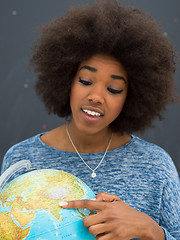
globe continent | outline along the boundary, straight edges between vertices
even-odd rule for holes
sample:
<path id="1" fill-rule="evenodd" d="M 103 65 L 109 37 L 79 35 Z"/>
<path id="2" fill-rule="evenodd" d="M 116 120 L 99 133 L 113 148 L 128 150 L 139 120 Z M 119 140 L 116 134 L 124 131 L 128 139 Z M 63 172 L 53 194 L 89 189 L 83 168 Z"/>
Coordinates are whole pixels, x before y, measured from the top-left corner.
<path id="1" fill-rule="evenodd" d="M 36 170 L 24 174 L 16 178 L 5 187 L 0 194 L 0 240 L 13 240 L 17 239 L 20 240 L 24 239 L 27 240 L 31 239 L 42 240 L 54 240 L 58 239 L 71 240 L 88 240 L 95 239 L 95 237 L 89 234 L 88 229 L 83 224 L 83 218 L 94 213 L 87 209 L 64 209 L 57 203 L 65 201 L 94 198 L 94 194 L 90 188 L 78 178 L 68 173 L 59 170 L 49 169 L 44 169 L 42 170 Z"/>

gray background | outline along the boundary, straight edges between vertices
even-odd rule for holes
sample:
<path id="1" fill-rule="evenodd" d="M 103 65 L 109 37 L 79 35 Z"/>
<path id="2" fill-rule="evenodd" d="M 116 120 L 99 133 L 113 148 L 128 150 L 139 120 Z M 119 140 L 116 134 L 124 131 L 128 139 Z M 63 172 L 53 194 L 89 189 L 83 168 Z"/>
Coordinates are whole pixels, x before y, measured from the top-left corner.
<path id="1" fill-rule="evenodd" d="M 35 81 L 35 75 L 32 71 L 28 69 L 28 64 L 31 54 L 32 45 L 39 35 L 39 27 L 48 23 L 52 19 L 61 15 L 72 5 L 87 4 L 95 1 L 81 0 L 76 1 L 70 0 L 7 0 L 1 0 L 0 3 L 0 124 L 0 165 L 6 151 L 14 144 L 32 136 L 40 132 L 44 132 L 56 127 L 64 122 L 64 120 L 52 115 L 48 115 L 43 105 L 36 96 L 33 88 Z M 180 0 L 121 0 L 122 5 L 131 5 L 142 9 L 150 13 L 156 19 L 162 23 L 162 29 L 163 33 L 169 36 L 177 52 L 180 52 Z M 179 138 L 180 130 L 180 104 L 168 106 L 167 111 L 164 115 L 165 119 L 161 122 L 155 121 L 155 128 L 147 130 L 143 135 L 138 135 L 149 141 L 157 144 L 164 148 L 172 157 L 180 174 L 180 142 Z M 177 90 L 180 94 L 180 69 L 176 74 Z"/>

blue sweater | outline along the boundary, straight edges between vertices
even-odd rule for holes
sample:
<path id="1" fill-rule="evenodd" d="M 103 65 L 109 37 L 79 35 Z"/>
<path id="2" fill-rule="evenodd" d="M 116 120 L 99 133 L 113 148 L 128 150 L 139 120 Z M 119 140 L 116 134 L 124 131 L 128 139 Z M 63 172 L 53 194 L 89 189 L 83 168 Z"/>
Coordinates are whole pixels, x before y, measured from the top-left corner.
<path id="1" fill-rule="evenodd" d="M 59 150 L 46 145 L 40 138 L 41 133 L 20 143 L 18 143 L 9 149 L 4 158 L 2 168 L 2 173 L 10 166 L 16 162 L 22 160 L 30 160 L 32 164 L 32 168 L 40 169 L 51 168 L 62 170 L 70 173 L 81 179 L 93 190 L 96 195 L 99 192 L 105 192 L 119 196 L 125 202 L 132 207 L 147 214 L 159 224 L 164 229 L 166 236 L 166 240 L 180 240 L 180 183 L 178 173 L 172 160 L 168 154 L 161 148 L 156 145 L 147 142 L 133 135 L 131 141 L 125 145 L 121 147 L 108 152 L 104 160 L 96 171 L 97 176 L 94 178 L 91 177 L 91 172 L 76 153 Z M 86 163 L 93 169 L 97 166 L 104 153 L 99 153 L 81 154 Z"/>

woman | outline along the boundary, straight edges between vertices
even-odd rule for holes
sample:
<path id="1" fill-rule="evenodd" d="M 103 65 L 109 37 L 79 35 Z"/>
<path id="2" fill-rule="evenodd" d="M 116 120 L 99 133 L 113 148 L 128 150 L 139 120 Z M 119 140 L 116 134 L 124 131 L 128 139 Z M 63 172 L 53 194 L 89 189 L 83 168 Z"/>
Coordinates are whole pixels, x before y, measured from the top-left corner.
<path id="1" fill-rule="evenodd" d="M 94 200 L 84 200 L 60 203 L 60 206 L 68 208 L 87 208 L 98 211 L 97 213 L 84 219 L 84 225 L 89 228 L 91 234 L 96 235 L 96 239 L 103 240 L 151 239 L 164 240 L 180 239 L 180 210 L 179 206 L 180 196 L 179 176 L 171 158 L 164 150 L 133 135 L 134 131 L 142 131 L 151 126 L 155 117 L 161 118 L 161 113 L 168 103 L 175 100 L 173 91 L 175 66 L 175 54 L 169 41 L 160 31 L 155 21 L 148 15 L 140 10 L 128 7 L 122 7 L 116 0 L 99 2 L 93 5 L 70 10 L 65 16 L 55 20 L 43 28 L 41 37 L 35 48 L 31 62 L 34 66 L 38 76 L 36 87 L 37 92 L 45 104 L 49 112 L 56 114 L 60 117 L 70 117 L 66 124 L 61 126 L 46 133 L 41 133 L 14 146 L 5 154 L 2 171 L 6 170 L 11 164 L 23 159 L 30 159 L 33 168 L 54 168 L 64 170 L 82 179 L 97 195 Z"/>

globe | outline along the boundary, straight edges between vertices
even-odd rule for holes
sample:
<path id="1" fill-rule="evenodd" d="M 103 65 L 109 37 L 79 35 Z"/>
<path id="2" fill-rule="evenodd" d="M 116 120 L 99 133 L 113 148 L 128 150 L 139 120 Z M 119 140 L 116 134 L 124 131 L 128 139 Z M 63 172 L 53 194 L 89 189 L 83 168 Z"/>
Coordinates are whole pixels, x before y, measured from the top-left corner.
<path id="1" fill-rule="evenodd" d="M 51 169 L 43 169 L 41 170 L 36 170 L 25 173 L 15 178 L 3 188 L 0 194 L 0 240 L 13 240 L 17 239 L 21 240 L 23 239 L 27 240 L 31 239 L 36 240 L 61 240 L 59 239 L 68 240 L 89 240 L 96 238 L 90 234 L 88 230 L 83 224 L 83 219 L 87 216 L 94 214 L 93 211 L 86 209 L 65 209 L 59 206 L 59 202 L 70 200 L 89 199 L 96 197 L 90 188 L 78 178 L 68 173 L 59 170 Z"/>

